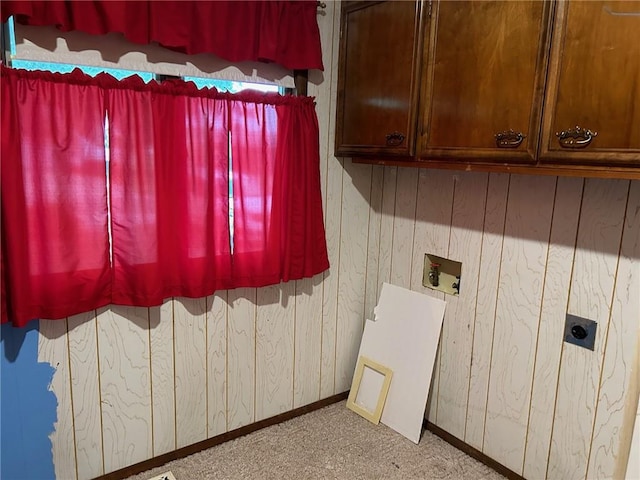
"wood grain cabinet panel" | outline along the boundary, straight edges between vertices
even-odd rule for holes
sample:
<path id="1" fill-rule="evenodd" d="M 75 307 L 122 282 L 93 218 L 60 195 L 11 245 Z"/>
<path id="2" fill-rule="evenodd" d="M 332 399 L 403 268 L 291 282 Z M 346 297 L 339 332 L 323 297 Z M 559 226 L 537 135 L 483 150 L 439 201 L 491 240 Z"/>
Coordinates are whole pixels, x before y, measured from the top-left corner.
<path id="1" fill-rule="evenodd" d="M 415 124 L 418 88 L 417 84 L 419 39 L 421 2 L 409 1 L 387 2 L 344 2 L 342 10 L 341 39 L 336 138 L 336 155 L 344 156 L 363 154 L 413 155 L 415 140 Z"/>
<path id="2" fill-rule="evenodd" d="M 336 132 L 336 156 L 352 156 L 356 162 L 403 166 L 445 168 L 514 173 L 640 179 L 640 0 L 469 1 L 419 0 L 415 2 L 347 2 L 343 4 Z"/>
<path id="3" fill-rule="evenodd" d="M 421 116 L 420 156 L 430 158 L 459 158 L 472 161 L 489 159 L 500 161 L 534 163 L 540 120 L 541 94 L 545 75 L 544 49 L 551 3 L 538 1 L 443 1 L 435 4 L 430 35 L 430 49 L 425 50 L 423 62 L 427 66 L 422 82 L 424 86 Z"/>
<path id="4" fill-rule="evenodd" d="M 557 3 L 547 95 L 540 157 L 542 161 L 588 165 L 640 165 L 640 1 L 562 1 Z"/>

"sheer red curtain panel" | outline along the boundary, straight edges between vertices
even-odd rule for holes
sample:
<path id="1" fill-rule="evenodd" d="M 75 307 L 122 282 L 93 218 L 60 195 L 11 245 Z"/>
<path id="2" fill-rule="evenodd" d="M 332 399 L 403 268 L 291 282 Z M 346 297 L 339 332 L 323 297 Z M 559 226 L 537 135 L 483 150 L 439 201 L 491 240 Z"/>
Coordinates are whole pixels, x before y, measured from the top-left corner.
<path id="1" fill-rule="evenodd" d="M 257 0 L 253 1 L 193 0 L 146 0 L 126 1 L 104 0 L 89 1 L 75 0 L 3 0 L 0 6 L 3 23 L 13 14 L 18 23 L 29 25 L 44 25 L 55 26 L 63 31 L 77 30 L 96 35 L 106 34 L 112 32 L 122 33 L 129 41 L 140 44 L 157 43 L 167 48 L 189 54 L 210 53 L 231 62 L 254 61 L 275 62 L 289 69 L 323 69 L 320 37 L 316 14 L 316 0 Z"/>
<path id="2" fill-rule="evenodd" d="M 3 321 L 8 319 L 18 326 L 23 326 L 34 317 L 58 318 L 88 310 L 110 303 L 111 297 L 104 134 L 104 94 L 97 85 L 68 82 L 61 75 L 13 72 L 3 69 L 1 88 L 2 116 L 0 185 L 1 189 L 1 222 L 3 302 L 7 309 L 2 316 Z"/>
<path id="3" fill-rule="evenodd" d="M 71 75 L 21 71 L 2 67 L 1 197 L 2 283 L 2 320 L 21 326 L 34 318 L 62 318 L 112 303 L 139 306 L 159 305 L 170 296 L 204 297 L 220 289 L 263 286 L 316 275 L 329 267 L 324 231 L 320 186 L 318 128 L 313 99 L 255 92 L 227 94 L 178 82 L 145 84 L 139 77 L 120 81 L 104 74 L 93 79 L 76 70 Z"/>

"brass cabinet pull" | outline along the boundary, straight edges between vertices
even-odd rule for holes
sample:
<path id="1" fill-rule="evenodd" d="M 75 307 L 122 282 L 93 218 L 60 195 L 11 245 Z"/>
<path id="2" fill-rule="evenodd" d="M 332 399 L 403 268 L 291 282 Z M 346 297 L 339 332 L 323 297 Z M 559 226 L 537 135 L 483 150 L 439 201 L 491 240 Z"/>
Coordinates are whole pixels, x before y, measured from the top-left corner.
<path id="1" fill-rule="evenodd" d="M 598 134 L 597 132 L 593 132 L 588 129 L 583 129 L 577 125 L 575 128 L 570 129 L 556 133 L 559 143 L 562 148 L 573 149 L 578 149 L 587 147 Z"/>
<path id="2" fill-rule="evenodd" d="M 399 132 L 396 131 L 386 135 L 386 144 L 389 146 L 398 146 L 402 144 L 405 138 L 405 135 Z"/>
<path id="3" fill-rule="evenodd" d="M 516 148 L 520 146 L 526 136 L 520 132 L 516 132 L 512 129 L 497 133 L 495 137 L 497 147 L 502 148 Z"/>

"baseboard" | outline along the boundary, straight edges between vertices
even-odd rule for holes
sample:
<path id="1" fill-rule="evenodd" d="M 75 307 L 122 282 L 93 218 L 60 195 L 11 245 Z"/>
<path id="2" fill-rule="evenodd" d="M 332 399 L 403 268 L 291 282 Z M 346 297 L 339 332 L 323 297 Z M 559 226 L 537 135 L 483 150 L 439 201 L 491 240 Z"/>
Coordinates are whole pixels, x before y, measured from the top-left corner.
<path id="1" fill-rule="evenodd" d="M 489 457 L 487 455 L 449 433 L 425 419 L 424 424 L 425 428 L 455 447 L 475 459 L 486 465 L 507 478 L 511 480 L 526 480 L 522 476 Z"/>
<path id="2" fill-rule="evenodd" d="M 290 411 L 251 424 L 211 438 L 167 453 L 98 477 L 93 480 L 119 480 L 163 465 L 171 461 L 183 458 L 193 454 L 220 444 L 246 435 L 261 429 L 280 423 L 325 407 L 327 406 L 347 399 L 349 391 L 347 391 Z"/>

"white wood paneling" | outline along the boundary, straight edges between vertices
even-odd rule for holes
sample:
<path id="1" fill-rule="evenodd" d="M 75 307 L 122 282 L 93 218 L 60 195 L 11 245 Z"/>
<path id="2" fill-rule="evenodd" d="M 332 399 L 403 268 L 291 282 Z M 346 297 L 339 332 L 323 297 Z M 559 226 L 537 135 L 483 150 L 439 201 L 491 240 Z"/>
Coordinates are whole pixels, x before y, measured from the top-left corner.
<path id="1" fill-rule="evenodd" d="M 319 117 L 320 130 L 328 129 L 327 145 L 326 174 L 323 189 L 325 228 L 330 269 L 323 274 L 323 281 L 321 368 L 320 397 L 326 397 L 335 393 L 337 300 L 338 282 L 342 191 L 342 179 L 343 173 L 342 162 L 334 157 L 332 153 L 334 149 L 334 128 L 337 92 L 338 56 L 338 49 L 340 22 L 340 5 L 335 2 L 328 2 L 326 13 L 326 22 L 322 21 L 323 30 L 331 29 L 331 41 L 326 43 L 331 46 L 331 62 L 325 63 L 325 67 L 330 66 L 326 72 L 323 82 L 329 82 L 330 96 L 330 107 L 328 117 Z M 323 43 L 323 53 L 328 50 Z"/>
<path id="2" fill-rule="evenodd" d="M 500 271 L 487 409 L 486 415 L 484 452 L 517 473 L 522 473 L 535 350 L 538 327 L 556 181 L 555 177 L 532 177 L 512 175 L 509 193 Z"/>
<path id="3" fill-rule="evenodd" d="M 451 224 L 451 218 L 454 190 L 454 175 L 451 171 L 439 170 L 420 170 L 419 174 L 416 213 L 416 224 L 414 232 L 413 262 L 414 266 L 411 279 L 411 289 L 433 296 L 444 300 L 445 294 L 422 286 L 424 254 L 432 254 L 447 258 Z M 426 415 L 431 422 L 436 423 L 440 361 L 440 349 L 438 349 L 429 397 Z"/>
<path id="4" fill-rule="evenodd" d="M 221 291 L 207 298 L 207 394 L 208 430 L 207 434 L 208 438 L 227 432 L 227 322 L 228 308 L 226 291 Z"/>
<path id="5" fill-rule="evenodd" d="M 314 277 L 296 282 L 295 309 L 295 329 L 293 369 L 293 409 L 319 400 L 320 394 L 321 356 L 322 334 L 322 274 Z"/>
<path id="6" fill-rule="evenodd" d="M 398 172 L 395 209 L 395 219 L 393 231 L 393 245 L 391 267 L 391 283 L 404 288 L 410 288 L 413 259 L 412 251 L 415 225 L 418 178 L 413 168 L 399 168 Z M 415 268 L 421 269 L 419 265 Z"/>
<path id="7" fill-rule="evenodd" d="M 372 175 L 370 201 L 370 209 L 368 239 L 368 245 L 366 267 L 365 304 L 365 319 L 374 319 L 374 309 L 378 300 L 378 277 L 380 253 L 380 245 L 382 214 L 382 199 L 384 188 L 384 167 L 375 165 L 372 169 Z"/>
<path id="8" fill-rule="evenodd" d="M 100 407 L 100 398 L 99 375 L 97 361 L 97 335 L 95 311 L 68 317 L 68 334 L 71 378 L 73 397 L 73 410 L 77 463 L 77 472 L 80 479 L 94 478 L 105 473 L 104 469 Z"/>
<path id="9" fill-rule="evenodd" d="M 546 474 L 554 410 L 551 406 L 555 404 L 555 400 L 564 330 L 564 319 L 566 313 L 569 293 L 569 289 L 584 180 L 577 178 L 558 178 L 549 249 L 546 265 L 546 271 L 538 335 L 528 426 L 527 441 L 523 474 L 524 478 L 544 478 Z"/>
<path id="10" fill-rule="evenodd" d="M 72 396 L 69 366 L 69 355 L 67 331 L 67 320 L 39 320 L 38 361 L 49 363 L 55 370 L 51 384 L 49 388 L 57 397 L 57 419 L 54 425 L 54 430 L 49 437 L 51 440 L 53 461 L 56 478 L 77 479 L 76 460 L 76 450 L 74 446 L 74 434 Z"/>
<path id="11" fill-rule="evenodd" d="M 492 346 L 503 239 L 510 176 L 506 174 L 490 174 L 486 196 L 478 284 L 470 374 L 469 392 L 465 433 L 465 442 L 479 450 L 483 448 L 486 405 L 488 392 Z"/>
<path id="12" fill-rule="evenodd" d="M 391 276 L 395 211 L 398 171 L 397 167 L 385 167 L 383 179 L 383 187 L 381 211 L 381 226 L 379 242 L 379 253 L 376 300 L 379 298 L 383 282 L 391 282 Z M 368 275 L 372 273 L 368 271 Z"/>
<path id="13" fill-rule="evenodd" d="M 180 297 L 173 298 L 175 360 L 175 374 L 176 440 L 176 446 L 179 448 L 207 439 L 207 363 L 206 344 L 207 340 L 206 325 L 206 298 L 193 299 Z"/>
<path id="14" fill-rule="evenodd" d="M 152 457 L 151 386 L 149 340 L 149 323 L 148 308 L 113 306 L 97 310 L 98 344 L 102 413 L 103 440 L 105 472 L 110 472 Z"/>
<path id="15" fill-rule="evenodd" d="M 437 408 L 438 426 L 460 439 L 465 438 L 465 430 L 470 371 L 473 341 L 474 313 L 476 301 L 482 241 L 482 235 L 488 174 L 473 173 L 455 177 L 455 196 L 453 204 L 451 230 L 447 258 L 462 263 L 460 292 L 458 296 L 448 295 L 444 297 L 447 304 L 441 337 L 439 382 Z"/>
<path id="16" fill-rule="evenodd" d="M 564 480 L 581 479 L 585 477 L 589 459 L 589 447 L 591 440 L 607 331 L 624 216 L 629 186 L 629 181 L 592 179 L 586 179 L 569 299 L 568 313 L 595 320 L 598 324 L 594 352 L 565 342 L 563 348 L 547 478 Z"/>
<path id="17" fill-rule="evenodd" d="M 350 388 L 364 326 L 364 297 L 366 266 L 368 225 L 369 219 L 369 200 L 371 180 L 371 166 L 355 164 L 346 159 L 344 166 L 342 216 L 339 269 L 339 278 L 337 328 L 338 332 L 336 343 L 336 392 L 343 392 Z"/>
<path id="18" fill-rule="evenodd" d="M 335 377 L 336 373 L 336 348 L 339 275 L 340 241 L 342 189 L 342 179 L 343 173 L 342 162 L 330 157 L 328 166 L 327 185 L 327 212 L 325 223 L 326 238 L 330 267 L 324 274 L 323 291 L 323 304 L 321 378 L 320 392 L 322 397 L 333 395 L 336 391 Z"/>
<path id="19" fill-rule="evenodd" d="M 629 449 L 627 465 L 620 465 L 618 469 L 614 472 L 615 478 L 623 478 L 626 480 L 636 480 L 640 478 L 640 458 L 638 458 L 637 452 L 640 451 L 640 403 L 636 402 L 638 404 L 636 416 L 632 416 L 629 423 L 634 423 L 634 425 L 631 444 Z M 640 360 L 636 355 L 636 362 Z"/>
<path id="20" fill-rule="evenodd" d="M 153 442 L 153 451 L 155 456 L 172 451 L 176 449 L 176 399 L 174 349 L 174 300 L 168 299 L 161 306 L 149 308 L 150 330 L 150 343 L 152 386 Z"/>
<path id="21" fill-rule="evenodd" d="M 293 394 L 294 327 L 295 317 L 294 305 L 295 299 L 295 281 L 263 288 L 257 290 L 256 346 L 255 415 L 256 421 L 271 417 L 289 410 L 293 409 Z"/>
<path id="22" fill-rule="evenodd" d="M 621 247 L 617 270 L 609 327 L 605 347 L 605 356 L 602 370 L 595 422 L 591 444 L 587 478 L 611 478 L 611 472 L 617 472 L 620 478 L 627 455 L 625 448 L 632 436 L 632 424 L 628 418 L 632 416 L 634 400 L 638 398 L 640 380 L 638 359 L 640 320 L 640 182 L 632 182 L 628 199 Z M 639 461 L 640 451 L 631 451 L 632 457 Z"/>
<path id="23" fill-rule="evenodd" d="M 229 304 L 227 330 L 227 430 L 232 430 L 251 423 L 255 422 L 255 366 L 256 344 L 256 289 L 250 288 L 240 288 L 228 291 L 228 300 Z"/>

